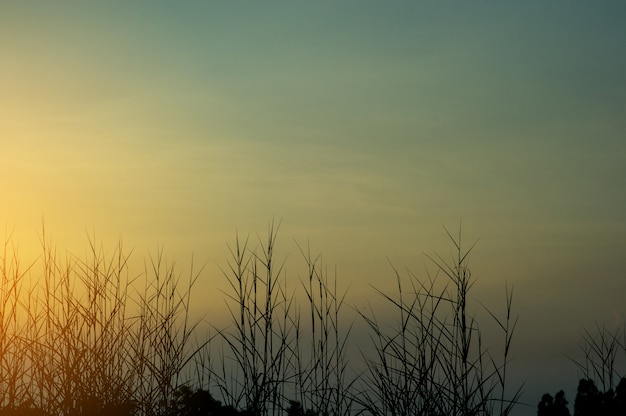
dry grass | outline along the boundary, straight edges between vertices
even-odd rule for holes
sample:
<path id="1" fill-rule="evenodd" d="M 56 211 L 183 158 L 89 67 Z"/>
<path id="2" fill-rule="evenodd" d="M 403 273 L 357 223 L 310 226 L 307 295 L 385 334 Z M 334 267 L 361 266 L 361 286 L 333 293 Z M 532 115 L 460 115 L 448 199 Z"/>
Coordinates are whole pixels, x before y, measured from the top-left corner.
<path id="1" fill-rule="evenodd" d="M 42 240 L 41 270 L 37 271 L 33 265 L 21 271 L 17 252 L 10 252 L 8 240 L 2 258 L 1 294 L 5 312 L 0 323 L 0 360 L 3 371 L 0 402 L 5 409 L 38 408 L 55 415 L 100 414 L 115 409 L 118 414 L 138 412 L 147 415 L 163 414 L 173 391 L 181 381 L 179 377 L 193 354 L 189 347 L 194 326 L 189 323 L 190 290 L 197 275 L 192 272 L 184 291 L 180 289 L 174 266 L 165 264 L 162 253 L 152 260 L 144 273 L 137 276 L 130 275 L 128 261 L 130 254 L 125 253 L 121 243 L 109 254 L 90 240 L 90 255 L 83 259 L 68 254 L 62 259 L 47 241 L 43 233 Z M 29 279 L 35 279 L 30 286 L 26 285 L 27 271 Z M 142 281 L 144 285 L 143 291 L 135 291 Z"/>
<path id="2" fill-rule="evenodd" d="M 614 391 L 621 380 L 626 377 L 626 327 L 618 327 L 614 329 L 609 329 L 598 324 L 594 331 L 584 329 L 580 348 L 581 358 L 569 357 L 577 367 L 580 374 L 579 378 L 592 380 L 603 392 Z"/>
<path id="3" fill-rule="evenodd" d="M 507 415 L 518 399 L 519 391 L 506 398 L 506 369 L 516 320 L 512 319 L 512 291 L 506 293 L 506 317 L 493 316 L 502 331 L 502 350 L 497 353 L 482 347 L 480 326 L 469 312 L 470 291 L 474 283 L 468 264 L 469 250 L 462 249 L 460 237 L 451 239 L 458 256 L 450 262 L 431 257 L 436 273 L 423 279 L 409 273 L 407 278 L 394 268 L 398 291 L 395 295 L 378 292 L 396 312 L 395 326 L 377 320 L 374 310 L 357 314 L 369 328 L 374 354 L 364 354 L 365 362 L 347 360 L 353 322 L 346 318 L 347 290 L 339 293 L 336 272 L 329 273 L 320 255 L 298 245 L 305 271 L 298 286 L 290 287 L 283 260 L 276 254 L 280 224 L 270 223 L 265 237 L 235 239 L 224 274 L 230 287 L 225 294 L 232 320 L 230 327 L 212 329 L 213 336 L 200 337 L 198 323 L 189 317 L 193 288 L 203 269 L 181 273 L 175 263 L 168 262 L 162 250 L 147 259 L 142 271 L 132 272 L 129 253 L 120 243 L 108 252 L 90 238 L 88 256 L 59 255 L 42 232 L 42 254 L 35 263 L 23 266 L 8 234 L 0 262 L 0 300 L 3 310 L 0 320 L 0 407 L 4 411 L 38 409 L 52 415 L 174 415 L 181 405 L 181 391 L 192 397 L 211 397 L 192 394 L 192 387 L 214 392 L 232 413 L 236 409 L 251 415 L 311 414 L 348 416 L 353 414 L 390 415 Z"/>
<path id="4" fill-rule="evenodd" d="M 393 268 L 397 283 L 397 293 L 393 295 L 377 291 L 396 312 L 395 326 L 378 320 L 374 311 L 359 312 L 369 326 L 375 354 L 365 357 L 369 371 L 358 399 L 368 413 L 375 415 L 508 415 L 519 397 L 519 389 L 509 398 L 505 396 L 507 364 L 516 321 L 512 321 L 512 292 L 506 292 L 507 316 L 501 319 L 489 312 L 502 330 L 503 346 L 500 359 L 494 352 L 483 348 L 480 325 L 469 313 L 470 291 L 474 283 L 468 261 L 473 245 L 465 251 L 461 244 L 461 234 L 456 239 L 448 233 L 457 255 L 448 263 L 441 256 L 429 257 L 435 267 L 435 274 L 423 280 L 408 271 L 406 280 L 397 269 Z"/>

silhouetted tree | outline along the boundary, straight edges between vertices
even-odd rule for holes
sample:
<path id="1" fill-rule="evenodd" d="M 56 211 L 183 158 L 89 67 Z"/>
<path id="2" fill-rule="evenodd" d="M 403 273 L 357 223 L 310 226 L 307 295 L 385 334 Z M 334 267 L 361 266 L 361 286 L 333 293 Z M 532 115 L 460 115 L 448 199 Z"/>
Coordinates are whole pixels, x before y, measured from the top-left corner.
<path id="1" fill-rule="evenodd" d="M 575 398 L 574 416 L 600 416 L 604 410 L 602 405 L 603 403 L 603 396 L 597 388 L 593 380 L 589 379 L 581 379 L 578 386 L 576 400 Z"/>
<path id="2" fill-rule="evenodd" d="M 615 391 L 611 389 L 605 392 L 600 391 L 592 379 L 586 378 L 579 381 L 576 398 L 574 406 L 574 416 L 626 416 L 626 377 L 622 377 Z M 544 394 L 541 400 L 538 404 L 537 416 L 570 416 L 568 406 L 568 402 L 565 397 L 565 394 L 561 389 L 554 398 L 549 394 Z"/>
<path id="3" fill-rule="evenodd" d="M 98 412 L 94 415 L 101 416 L 133 416 L 137 414 L 137 405 L 130 401 L 125 401 L 118 404 L 107 404 Z"/>
<path id="4" fill-rule="evenodd" d="M 553 411 L 552 416 L 571 416 L 568 408 L 568 402 L 565 397 L 563 389 L 556 394 L 555 398 Z"/>
<path id="5" fill-rule="evenodd" d="M 187 386 L 180 386 L 174 393 L 174 397 L 168 411 L 168 416 L 220 416 L 226 414 L 230 415 L 239 413 L 235 409 L 225 408 L 221 405 L 221 402 L 213 398 L 209 391 L 200 389 L 193 391 Z"/>
<path id="6" fill-rule="evenodd" d="M 547 393 L 543 395 L 541 400 L 538 405 L 538 409 L 537 416 L 553 416 L 554 401 L 553 397 Z"/>
<path id="7" fill-rule="evenodd" d="M 291 400 L 293 401 L 290 401 L 290 405 L 287 411 L 287 416 L 317 416 L 316 412 L 312 410 L 305 410 L 302 406 L 300 402 Z"/>
<path id="8" fill-rule="evenodd" d="M 614 403 L 615 415 L 626 415 L 626 377 L 622 377 L 616 389 L 615 394 Z"/>
<path id="9" fill-rule="evenodd" d="M 565 394 L 563 390 L 560 390 L 556 395 L 554 399 L 550 394 L 544 394 L 541 400 L 538 405 L 538 409 L 537 416 L 571 416 L 568 407 L 568 402 L 565 397 Z"/>
<path id="10" fill-rule="evenodd" d="M 304 410 L 301 404 L 297 401 L 290 401 L 290 405 L 288 409 L 287 416 L 304 416 Z"/>
<path id="11" fill-rule="evenodd" d="M 239 416 L 243 414 L 237 410 L 231 405 L 228 405 L 220 407 L 218 415 L 221 416 Z"/>

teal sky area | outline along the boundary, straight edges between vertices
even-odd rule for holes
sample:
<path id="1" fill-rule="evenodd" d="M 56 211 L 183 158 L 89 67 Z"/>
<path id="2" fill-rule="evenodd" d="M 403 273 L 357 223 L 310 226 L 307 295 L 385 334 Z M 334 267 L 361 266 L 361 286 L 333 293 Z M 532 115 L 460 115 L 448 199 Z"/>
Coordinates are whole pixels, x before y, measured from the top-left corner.
<path id="1" fill-rule="evenodd" d="M 184 260 L 193 255 L 208 262 L 207 273 L 218 274 L 236 230 L 262 234 L 272 217 L 282 220 L 283 251 L 296 259 L 294 240 L 310 243 L 352 288 L 354 305 L 362 305 L 372 293 L 367 286 L 387 287 L 392 276 L 386 259 L 421 273 L 427 261 L 422 253 L 449 252 L 443 225 L 454 231 L 461 220 L 469 243 L 479 238 L 472 265 L 479 278 L 476 291 L 489 302 L 502 302 L 505 281 L 514 287 L 520 322 L 516 352 L 519 377 L 526 380 L 526 398 L 534 407 L 542 393 L 566 389 L 573 404 L 577 370 L 562 354 L 575 351 L 583 329 L 599 322 L 615 327 L 625 324 L 626 281 L 626 2 L 532 1 L 427 2 L 423 1 L 131 2 L 0 1 L 0 217 L 25 253 L 36 252 L 42 217 L 51 240 L 75 252 L 86 249 L 86 233 L 94 233 L 107 245 L 120 237 L 141 256 L 161 243 L 170 255 Z M 219 276 L 198 283 L 198 296 L 214 285 Z"/>

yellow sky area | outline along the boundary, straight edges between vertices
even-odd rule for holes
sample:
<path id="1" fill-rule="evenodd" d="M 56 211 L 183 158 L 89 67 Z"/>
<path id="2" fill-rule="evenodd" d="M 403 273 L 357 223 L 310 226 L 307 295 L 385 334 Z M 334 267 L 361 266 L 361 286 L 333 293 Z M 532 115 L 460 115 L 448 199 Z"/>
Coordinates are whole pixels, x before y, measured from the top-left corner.
<path id="1" fill-rule="evenodd" d="M 55 91 L 14 89 L 0 99 L 3 147 L 1 165 L 3 219 L 9 229 L 13 227 L 22 242 L 20 250 L 38 252 L 42 218 L 53 242 L 72 251 L 85 251 L 86 235 L 94 234 L 107 246 L 122 238 L 142 255 L 162 243 L 173 256 L 185 257 L 193 251 L 213 264 L 225 262 L 225 241 L 231 241 L 236 228 L 245 233 L 262 232 L 272 216 L 284 219 L 284 236 L 290 253 L 296 253 L 291 240 L 310 241 L 351 281 L 374 280 L 388 272 L 385 256 L 398 264 L 423 265 L 422 252 L 447 250 L 442 224 L 454 229 L 460 217 L 467 219 L 468 235 L 482 238 L 485 252 L 495 252 L 503 244 L 508 250 L 485 258 L 484 267 L 496 274 L 529 279 L 527 270 L 539 272 L 549 264 L 566 263 L 592 246 L 600 253 L 615 241 L 621 230 L 607 216 L 606 224 L 559 217 L 564 207 L 593 206 L 594 197 L 581 200 L 576 188 L 561 181 L 566 172 L 576 172 L 575 165 L 584 162 L 564 157 L 565 171 L 552 164 L 559 144 L 543 144 L 540 152 L 515 141 L 492 142 L 486 147 L 447 148 L 444 136 L 436 147 L 428 142 L 416 151 L 405 152 L 385 148 L 379 153 L 356 146 L 337 147 L 321 142 L 280 142 L 264 136 L 252 141 L 240 130 L 237 135 L 221 124 L 185 123 L 185 111 L 192 106 L 193 97 L 181 108 L 167 105 L 160 94 L 133 90 L 122 96 L 102 97 L 86 101 L 64 96 L 60 87 L 41 81 Z M 580 243 L 580 249 L 570 250 L 566 244 L 558 258 L 550 251 L 568 241 Z M 592 180 L 581 174 L 579 184 Z"/>
<path id="2" fill-rule="evenodd" d="M 330 232 L 335 229 L 381 231 L 391 223 L 400 224 L 412 221 L 414 196 L 408 193 L 397 199 L 399 185 L 391 175 L 414 176 L 412 171 L 356 149 L 346 153 L 329 146 L 312 144 L 282 145 L 261 140 L 244 141 L 218 126 L 187 125 L 177 118 L 184 111 L 154 103 L 154 96 L 129 93 L 129 98 L 78 100 L 70 95 L 66 97 L 55 83 L 39 81 L 55 91 L 14 89 L 0 101 L 5 116 L 0 123 L 4 147 L 1 170 L 6 182 L 3 193 L 5 222 L 27 233 L 39 229 L 42 217 L 50 229 L 59 228 L 57 239 L 72 241 L 71 246 L 81 245 L 86 230 L 113 239 L 120 237 L 140 239 L 139 245 L 173 240 L 188 250 L 199 249 L 194 244 L 206 245 L 207 234 L 231 235 L 235 228 L 254 230 L 274 215 L 290 218 L 295 227 L 314 233 Z M 428 183 L 415 179 L 421 188 Z M 423 187 L 421 198 L 428 200 Z"/>
<path id="3" fill-rule="evenodd" d="M 123 115 L 134 107 L 87 106 L 83 115 L 74 119 L 63 118 L 72 113 L 66 107 L 46 105 L 29 113 L 25 107 L 9 106 L 6 97 L 2 108 L 11 108 L 14 116 L 2 121 L 1 132 L 5 142 L 0 170 L 4 183 L 2 195 L 3 219 L 8 229 L 14 229 L 21 253 L 39 255 L 42 219 L 51 242 L 80 256 L 88 250 L 87 237 L 93 235 L 107 247 L 113 247 L 121 237 L 127 248 L 137 250 L 133 256 L 141 264 L 145 254 L 164 244 L 167 255 L 186 261 L 193 251 L 200 262 L 209 261 L 210 276 L 219 275 L 216 264 L 224 265 L 227 257 L 226 242 L 232 241 L 236 228 L 244 234 L 262 234 L 272 216 L 284 219 L 281 242 L 291 257 L 299 257 L 293 239 L 301 243 L 308 241 L 323 254 L 329 267 L 337 265 L 340 277 L 357 284 L 354 290 L 369 294 L 367 282 L 386 285 L 391 276 L 386 257 L 397 265 L 421 272 L 426 261 L 421 253 L 449 252 L 442 224 L 454 230 L 462 216 L 466 221 L 468 239 L 481 238 L 477 251 L 477 268 L 485 286 L 499 292 L 504 279 L 538 283 L 553 273 L 584 267 L 585 253 L 593 252 L 610 261 L 620 230 L 612 223 L 576 223 L 565 219 L 554 222 L 545 207 L 546 198 L 524 205 L 525 189 L 494 192 L 507 178 L 498 174 L 509 160 L 486 164 L 466 155 L 430 152 L 431 157 L 411 163 L 354 149 L 348 151 L 321 144 L 281 144 L 259 141 L 245 141 L 221 131 L 183 131 L 180 140 L 174 140 L 171 126 L 155 114 L 154 125 Z M 557 187 L 543 185 L 540 179 L 529 178 L 525 185 L 547 196 Z M 537 300 L 544 293 L 528 287 L 527 294 Z"/>
<path id="4" fill-rule="evenodd" d="M 286 217 L 297 230 L 298 238 L 313 238 L 342 229 L 347 233 L 361 232 L 371 234 L 384 226 L 383 216 L 392 214 L 393 222 L 401 223 L 408 210 L 396 201 L 375 198 L 389 186 L 389 179 L 369 173 L 360 165 L 373 166 L 365 156 L 350 158 L 350 165 L 327 149 L 311 147 L 302 155 L 274 153 L 277 149 L 266 149 L 263 144 L 181 142 L 168 145 L 122 137 L 106 138 L 96 129 L 69 129 L 67 124 L 50 124 L 41 129 L 26 128 L 26 120 L 19 129 L 4 128 L 3 135 L 13 140 L 3 153 L 2 176 L 6 179 L 2 197 L 4 220 L 8 228 L 16 227 L 17 235 L 26 240 L 39 233 L 43 219 L 51 239 L 71 250 L 82 247 L 88 234 L 94 233 L 107 244 L 121 237 L 144 249 L 163 242 L 179 255 L 216 246 L 231 238 L 236 228 L 245 232 L 262 228 L 273 215 Z M 34 240 L 34 251 L 38 251 L 38 241 Z M 31 250 L 22 243 L 22 250 Z"/>

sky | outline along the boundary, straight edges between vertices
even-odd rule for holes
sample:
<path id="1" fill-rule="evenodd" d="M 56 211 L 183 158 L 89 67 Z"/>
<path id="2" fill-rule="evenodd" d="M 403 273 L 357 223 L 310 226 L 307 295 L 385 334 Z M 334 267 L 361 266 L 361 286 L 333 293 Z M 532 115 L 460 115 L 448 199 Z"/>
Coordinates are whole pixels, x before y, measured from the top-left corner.
<path id="1" fill-rule="evenodd" d="M 429 2 L 415 1 L 121 2 L 1 1 L 0 13 L 0 222 L 25 256 L 37 256 L 42 229 L 60 247 L 81 254 L 90 235 L 112 247 L 120 239 L 140 258 L 161 246 L 171 258 L 206 262 L 208 277 L 196 286 L 199 298 L 213 292 L 236 232 L 262 236 L 272 218 L 281 221 L 280 248 L 289 258 L 298 259 L 297 241 L 320 252 L 350 290 L 353 305 L 362 305 L 375 295 L 370 286 L 389 288 L 393 277 L 388 263 L 420 273 L 429 265 L 424 253 L 447 255 L 451 248 L 443 227 L 456 232 L 461 221 L 465 242 L 479 241 L 472 255 L 472 271 L 478 278 L 475 295 L 501 307 L 505 285 L 515 288 L 514 306 L 520 317 L 514 366 L 526 383 L 524 399 L 534 405 L 543 393 L 566 389 L 573 404 L 577 370 L 564 355 L 575 352 L 583 330 L 599 323 L 614 328 L 624 324 L 626 293 L 626 6 L 622 1 Z M 301 270 L 293 265 L 294 280 Z"/>

